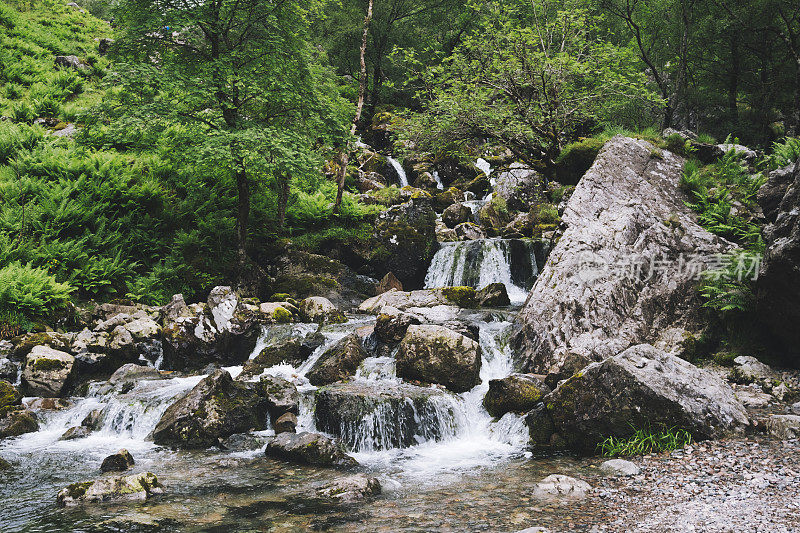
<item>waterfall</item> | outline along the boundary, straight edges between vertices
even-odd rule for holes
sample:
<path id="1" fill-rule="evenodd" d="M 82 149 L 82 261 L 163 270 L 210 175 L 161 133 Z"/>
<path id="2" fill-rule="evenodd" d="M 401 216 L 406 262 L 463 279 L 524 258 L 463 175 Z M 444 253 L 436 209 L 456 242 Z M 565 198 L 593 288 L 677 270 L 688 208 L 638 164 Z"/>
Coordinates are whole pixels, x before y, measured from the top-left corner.
<path id="1" fill-rule="evenodd" d="M 499 282 L 505 285 L 512 303 L 523 303 L 543 264 L 546 250 L 544 242 L 512 239 L 482 239 L 480 240 L 442 243 L 432 261 L 425 279 L 425 288 L 436 288 L 452 286 L 468 286 L 480 289 L 491 283 Z"/>
<path id="2" fill-rule="evenodd" d="M 437 189 L 442 190 L 444 189 L 444 186 L 442 182 L 439 174 L 438 171 L 434 170 L 432 174 L 433 177 L 436 183 Z"/>
<path id="3" fill-rule="evenodd" d="M 391 157 L 387 156 L 387 159 L 397 173 L 400 187 L 408 186 L 409 184 L 406 174 L 401 164 L 395 159 Z"/>

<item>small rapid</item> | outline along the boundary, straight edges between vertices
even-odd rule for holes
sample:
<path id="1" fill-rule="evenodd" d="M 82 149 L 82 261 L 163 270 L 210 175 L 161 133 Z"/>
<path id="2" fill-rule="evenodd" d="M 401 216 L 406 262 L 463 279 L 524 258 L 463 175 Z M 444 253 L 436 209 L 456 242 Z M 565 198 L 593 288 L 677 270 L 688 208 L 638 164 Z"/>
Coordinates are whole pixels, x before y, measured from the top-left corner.
<path id="1" fill-rule="evenodd" d="M 400 187 L 404 187 L 409 185 L 406 173 L 399 161 L 387 155 L 387 160 L 391 165 L 395 171 L 397 173 Z"/>

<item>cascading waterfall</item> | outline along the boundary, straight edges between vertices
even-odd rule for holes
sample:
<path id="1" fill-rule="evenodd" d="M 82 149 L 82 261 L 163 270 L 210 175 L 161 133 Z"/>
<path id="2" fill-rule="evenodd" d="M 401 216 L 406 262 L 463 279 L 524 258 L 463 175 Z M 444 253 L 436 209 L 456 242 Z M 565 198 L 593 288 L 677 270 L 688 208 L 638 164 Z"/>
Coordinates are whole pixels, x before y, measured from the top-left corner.
<path id="1" fill-rule="evenodd" d="M 387 160 L 392 166 L 396 172 L 398 176 L 399 182 L 400 187 L 404 187 L 409 185 L 406 173 L 401 164 L 395 159 L 391 157 L 387 156 Z"/>
<path id="2" fill-rule="evenodd" d="M 491 283 L 499 282 L 505 285 L 512 303 L 523 303 L 539 272 L 539 266 L 543 264 L 546 248 L 544 242 L 512 239 L 482 239 L 478 240 L 442 243 L 434 257 L 425 279 L 425 288 L 436 288 L 452 286 L 468 286 L 480 289 Z"/>

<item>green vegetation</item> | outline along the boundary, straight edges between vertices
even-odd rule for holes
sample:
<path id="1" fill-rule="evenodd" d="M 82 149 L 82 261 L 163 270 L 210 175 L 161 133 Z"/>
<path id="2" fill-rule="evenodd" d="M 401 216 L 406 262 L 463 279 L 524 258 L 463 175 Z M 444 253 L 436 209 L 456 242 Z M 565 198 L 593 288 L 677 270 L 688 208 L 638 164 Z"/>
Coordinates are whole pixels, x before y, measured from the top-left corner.
<path id="1" fill-rule="evenodd" d="M 645 454 L 668 452 L 681 448 L 693 442 L 692 436 L 688 431 L 673 427 L 656 429 L 649 426 L 642 428 L 633 428 L 633 434 L 627 438 L 618 438 L 610 436 L 598 444 L 598 449 L 603 456 L 609 457 L 647 455 Z"/>

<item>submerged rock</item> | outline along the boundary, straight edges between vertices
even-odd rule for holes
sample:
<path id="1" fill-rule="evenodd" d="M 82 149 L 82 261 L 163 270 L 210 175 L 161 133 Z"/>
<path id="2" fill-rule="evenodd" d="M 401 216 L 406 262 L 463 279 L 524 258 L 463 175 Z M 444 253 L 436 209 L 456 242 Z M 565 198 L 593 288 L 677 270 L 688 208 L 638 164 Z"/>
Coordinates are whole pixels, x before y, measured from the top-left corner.
<path id="1" fill-rule="evenodd" d="M 362 345 L 360 338 L 355 334 L 351 334 L 342 339 L 324 353 L 320 357 L 308 372 L 306 376 L 312 385 L 320 386 L 343 380 L 354 375 L 359 365 L 368 355 Z"/>
<path id="2" fill-rule="evenodd" d="M 564 475 L 554 474 L 545 478 L 534 486 L 533 495 L 537 497 L 556 497 L 579 498 L 584 498 L 591 489 L 590 485 L 584 481 Z"/>
<path id="3" fill-rule="evenodd" d="M 78 426 L 72 427 L 65 431 L 59 439 L 60 441 L 64 441 L 75 440 L 87 437 L 91 434 L 92 430 L 88 427 L 80 425 L 82 426 Z"/>
<path id="4" fill-rule="evenodd" d="M 408 447 L 421 441 L 434 440 L 443 437 L 454 416 L 449 412 L 444 393 L 439 389 L 418 387 L 406 384 L 393 384 L 369 382 L 351 382 L 343 384 L 335 384 L 319 389 L 316 393 L 315 424 L 318 429 L 341 439 L 349 448 L 357 451 Z"/>
<path id="5" fill-rule="evenodd" d="M 698 278 L 692 269 L 679 267 L 682 263 L 708 261 L 732 248 L 730 243 L 710 233 L 695 221 L 695 215 L 684 203 L 688 198 L 679 186 L 684 160 L 667 151 L 659 152 L 649 142 L 617 136 L 606 143 L 590 170 L 582 178 L 568 202 L 563 217 L 566 229 L 550 254 L 544 268 L 535 283 L 525 306 L 515 321 L 516 331 L 512 339 L 520 370 L 541 374 L 558 372 L 568 354 L 576 354 L 593 361 L 602 360 L 640 343 L 660 344 L 666 352 L 682 353 L 684 338 L 705 328 Z M 657 266 L 650 271 L 653 260 Z"/>
<path id="6" fill-rule="evenodd" d="M 304 299 L 300 304 L 300 313 L 304 320 L 308 322 L 321 323 L 342 323 L 347 321 L 345 315 L 333 304 L 327 298 L 316 296 Z"/>
<path id="7" fill-rule="evenodd" d="M 658 350 L 648 345 L 638 345 L 602 362 L 593 363 L 558 386 L 544 401 L 555 427 L 570 447 L 580 450 L 593 451 L 598 443 L 608 436 L 627 439 L 637 428 L 658 427 L 685 429 L 697 440 L 720 437 L 742 431 L 749 423 L 746 412 L 729 385 L 714 373 L 700 369 L 681 359 Z"/>
<path id="8" fill-rule="evenodd" d="M 32 396 L 57 397 L 63 394 L 71 383 L 75 358 L 68 353 L 54 349 L 45 345 L 39 345 L 32 348 L 26 359 L 25 367 L 22 374 L 22 382 L 25 393 Z"/>
<path id="9" fill-rule="evenodd" d="M 123 449 L 109 456 L 104 459 L 101 465 L 101 472 L 110 472 L 114 471 L 121 472 L 129 469 L 136 463 L 128 450 Z"/>
<path id="10" fill-rule="evenodd" d="M 154 474 L 148 472 L 121 477 L 106 478 L 80 483 L 75 483 L 58 492 L 57 500 L 58 506 L 74 506 L 83 503 L 96 503 L 134 501 L 144 501 L 152 496 L 163 492 L 163 487 Z"/>
<path id="11" fill-rule="evenodd" d="M 551 392 L 550 388 L 536 376 L 525 374 L 513 374 L 505 378 L 489 380 L 489 389 L 483 399 L 483 405 L 491 416 L 498 418 L 509 412 L 522 413 L 528 412 L 541 402 L 543 397 Z"/>
<path id="12" fill-rule="evenodd" d="M 234 381 L 226 370 L 217 370 L 197 384 L 190 392 L 170 406 L 159 421 L 150 436 L 156 444 L 192 448 L 213 446 L 218 443 L 219 439 L 251 430 L 264 430 L 266 425 L 267 403 L 254 389 L 247 385 Z"/>
<path id="13" fill-rule="evenodd" d="M 378 479 L 361 473 L 337 479 L 336 479 L 324 485 L 316 490 L 319 496 L 345 502 L 353 502 L 361 500 L 371 496 L 379 495 L 382 489 Z"/>
<path id="14" fill-rule="evenodd" d="M 473 340 L 442 326 L 432 325 L 411 325 L 399 346 L 396 365 L 398 377 L 409 380 L 416 380 L 428 383 L 438 383 L 455 392 L 465 392 L 480 383 L 481 349 L 479 344 Z"/>
<path id="15" fill-rule="evenodd" d="M 357 466 L 357 461 L 346 453 L 340 442 L 320 434 L 306 432 L 296 433 L 285 432 L 278 435 L 268 442 L 265 451 L 267 456 L 273 457 L 289 461 L 320 466 L 342 466 L 346 467 Z"/>

